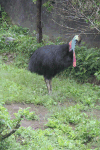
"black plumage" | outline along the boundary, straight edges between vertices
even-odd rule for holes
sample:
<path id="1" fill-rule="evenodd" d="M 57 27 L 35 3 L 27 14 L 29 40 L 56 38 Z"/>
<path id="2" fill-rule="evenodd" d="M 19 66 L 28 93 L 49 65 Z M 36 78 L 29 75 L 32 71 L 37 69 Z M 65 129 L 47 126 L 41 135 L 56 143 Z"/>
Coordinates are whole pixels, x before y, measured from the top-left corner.
<path id="1" fill-rule="evenodd" d="M 40 75 L 43 75 L 48 89 L 48 92 L 51 93 L 51 81 L 54 76 L 58 73 L 69 67 L 71 64 L 72 66 L 73 60 L 73 51 L 69 51 L 69 42 L 68 44 L 58 45 L 47 45 L 43 47 L 41 47 L 36 50 L 31 57 L 29 64 L 29 70 L 32 72 L 34 72 Z"/>

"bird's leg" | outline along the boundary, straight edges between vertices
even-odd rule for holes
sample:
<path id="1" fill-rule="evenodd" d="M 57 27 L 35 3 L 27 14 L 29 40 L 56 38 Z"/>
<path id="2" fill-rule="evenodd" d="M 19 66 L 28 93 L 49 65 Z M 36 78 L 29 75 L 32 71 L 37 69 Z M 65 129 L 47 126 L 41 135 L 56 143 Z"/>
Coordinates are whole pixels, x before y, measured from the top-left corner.
<path id="1" fill-rule="evenodd" d="M 51 82 L 52 84 L 52 79 L 50 79 L 49 81 L 50 89 L 51 93 L 52 91 L 52 86 Z"/>
<path id="2" fill-rule="evenodd" d="M 44 77 L 45 82 L 48 90 L 48 92 L 50 95 L 52 90 L 51 83 L 51 79 L 47 79 Z"/>

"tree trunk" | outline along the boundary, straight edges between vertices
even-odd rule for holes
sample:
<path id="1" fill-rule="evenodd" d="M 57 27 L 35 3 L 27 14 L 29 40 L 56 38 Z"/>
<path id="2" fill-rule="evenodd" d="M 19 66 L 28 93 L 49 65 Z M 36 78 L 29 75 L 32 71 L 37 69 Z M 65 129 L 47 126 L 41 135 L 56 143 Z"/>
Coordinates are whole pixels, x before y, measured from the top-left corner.
<path id="1" fill-rule="evenodd" d="M 41 10 L 42 4 L 42 0 L 37 0 L 37 42 L 40 43 L 42 42 L 42 33 L 41 20 Z"/>

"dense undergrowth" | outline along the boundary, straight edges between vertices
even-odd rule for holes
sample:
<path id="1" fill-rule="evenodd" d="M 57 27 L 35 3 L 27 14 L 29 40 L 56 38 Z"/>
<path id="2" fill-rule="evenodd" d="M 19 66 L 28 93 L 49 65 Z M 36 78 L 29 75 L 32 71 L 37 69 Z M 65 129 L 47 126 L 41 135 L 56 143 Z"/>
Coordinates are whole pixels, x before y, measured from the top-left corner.
<path id="1" fill-rule="evenodd" d="M 37 48 L 47 44 L 62 44 L 58 37 L 54 42 L 50 42 L 46 36 L 44 36 L 43 43 L 37 45 L 36 39 L 36 35 L 35 30 L 30 36 L 29 29 L 16 26 L 17 25 L 10 25 L 9 21 L 7 21 L 7 16 L 2 9 L 2 14 L 0 30 L 0 149 L 5 150 L 25 150 L 23 149 L 30 150 L 60 150 L 58 149 L 67 150 L 93 150 L 91 149 L 99 150 L 100 146 L 100 117 L 97 118 L 92 112 L 96 110 L 100 114 L 100 86 L 92 84 L 86 83 L 91 75 L 95 75 L 100 81 L 100 50 L 96 48 L 87 48 L 84 43 L 80 47 L 76 47 L 77 65 L 76 69 L 71 67 L 62 73 L 58 76 L 53 79 L 53 91 L 52 95 L 48 95 L 46 87 L 42 77 L 35 74 L 31 74 L 27 69 L 29 59 L 31 55 Z M 24 110 L 20 109 L 16 115 L 16 119 L 12 120 L 7 110 L 4 106 L 4 104 L 10 104 L 13 103 L 32 103 L 36 105 L 42 105 L 47 107 L 51 115 L 48 119 L 48 122 L 45 126 L 47 127 L 43 130 L 39 129 L 34 131 L 31 127 L 26 128 L 22 127 L 18 128 L 14 134 L 7 138 L 3 139 L 5 135 L 11 132 L 15 127 L 16 123 L 20 121 L 23 117 L 29 120 L 38 120 L 38 116 L 33 112 L 29 112 L 28 108 Z M 84 82 L 84 84 L 77 83 L 73 78 L 80 80 L 80 82 Z M 69 74 L 70 78 L 66 78 Z M 91 115 L 87 115 L 90 111 Z"/>

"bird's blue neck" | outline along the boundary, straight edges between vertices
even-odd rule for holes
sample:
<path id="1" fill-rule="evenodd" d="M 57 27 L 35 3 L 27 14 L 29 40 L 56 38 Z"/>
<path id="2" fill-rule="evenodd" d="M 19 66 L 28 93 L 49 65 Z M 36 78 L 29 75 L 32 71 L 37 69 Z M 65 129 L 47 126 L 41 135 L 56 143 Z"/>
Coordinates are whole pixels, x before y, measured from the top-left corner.
<path id="1" fill-rule="evenodd" d="M 72 41 L 69 42 L 69 51 L 73 51 L 72 50 L 74 51 L 75 50 L 76 40 L 77 39 L 73 38 Z"/>

